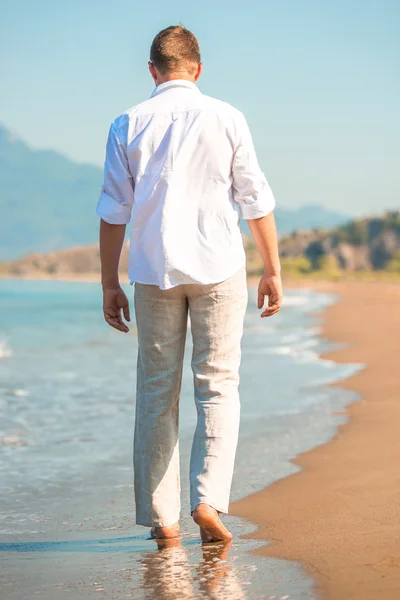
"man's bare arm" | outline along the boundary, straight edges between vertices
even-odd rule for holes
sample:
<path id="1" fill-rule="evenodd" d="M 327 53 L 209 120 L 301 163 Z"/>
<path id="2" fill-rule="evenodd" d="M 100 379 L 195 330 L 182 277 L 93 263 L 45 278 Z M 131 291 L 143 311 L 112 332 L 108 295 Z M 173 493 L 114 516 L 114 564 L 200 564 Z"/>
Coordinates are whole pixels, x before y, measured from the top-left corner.
<path id="1" fill-rule="evenodd" d="M 100 227 L 100 248 L 101 270 L 101 278 L 103 290 L 103 307 L 104 317 L 109 325 L 125 333 L 130 331 L 122 319 L 121 309 L 126 320 L 130 321 L 129 303 L 125 293 L 120 286 L 119 279 L 118 270 L 121 252 L 124 240 L 126 225 L 119 225 L 109 224 L 101 218 Z"/>
<path id="2" fill-rule="evenodd" d="M 268 305 L 262 313 L 260 317 L 266 317 L 271 316 L 278 312 L 280 308 L 282 297 L 282 287 L 280 271 L 280 264 L 278 248 L 278 239 L 274 215 L 272 211 L 266 216 L 256 219 L 252 219 L 248 220 L 249 228 L 262 258 L 264 265 L 264 274 L 260 281 L 258 289 L 258 309 L 264 308 L 265 297 L 268 296 Z"/>

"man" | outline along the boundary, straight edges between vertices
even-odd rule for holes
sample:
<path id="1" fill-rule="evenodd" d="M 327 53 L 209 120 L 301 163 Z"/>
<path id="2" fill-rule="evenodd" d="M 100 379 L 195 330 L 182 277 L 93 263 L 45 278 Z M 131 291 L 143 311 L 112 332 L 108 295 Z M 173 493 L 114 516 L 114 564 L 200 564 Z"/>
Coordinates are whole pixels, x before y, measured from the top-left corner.
<path id="1" fill-rule="evenodd" d="M 118 267 L 127 222 L 131 221 L 129 276 L 135 287 L 135 310 L 138 334 L 137 390 L 134 453 L 136 519 L 138 524 L 151 527 L 153 538 L 173 537 L 179 534 L 180 494 L 178 434 L 179 397 L 188 317 L 190 313 L 193 342 L 192 367 L 198 420 L 192 447 L 190 467 L 190 500 L 193 519 L 200 527 L 202 540 L 223 540 L 232 538 L 218 515 L 227 512 L 239 426 L 238 373 L 243 322 L 247 301 L 245 257 L 239 225 L 239 214 L 247 220 L 265 266 L 258 290 L 258 308 L 263 308 L 266 296 L 269 301 L 261 316 L 271 316 L 279 310 L 282 295 L 276 231 L 273 213 L 275 202 L 267 182 L 258 164 L 249 130 L 243 115 L 228 104 L 201 94 L 195 83 L 203 72 L 198 41 L 190 31 L 180 25 L 166 28 L 156 36 L 151 46 L 149 68 L 156 87 L 149 99 L 120 115 L 111 125 L 107 145 L 103 186 L 97 209 L 100 218 L 100 247 L 105 320 L 113 327 L 123 332 L 129 331 L 120 312 L 130 322 L 128 299 L 119 284 Z"/>

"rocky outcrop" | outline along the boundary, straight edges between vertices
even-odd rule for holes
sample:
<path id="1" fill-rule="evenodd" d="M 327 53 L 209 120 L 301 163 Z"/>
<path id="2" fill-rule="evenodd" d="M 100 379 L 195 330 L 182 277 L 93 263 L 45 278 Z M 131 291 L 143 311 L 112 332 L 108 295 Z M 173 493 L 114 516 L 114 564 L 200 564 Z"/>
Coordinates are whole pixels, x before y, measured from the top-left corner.
<path id="1" fill-rule="evenodd" d="M 339 267 L 345 271 L 354 271 L 367 270 L 371 268 L 371 265 L 369 255 L 369 250 L 367 246 L 353 246 L 347 242 L 342 242 L 335 248 L 334 253 L 338 261 Z"/>
<path id="2" fill-rule="evenodd" d="M 281 244 L 281 257 L 294 257 L 305 256 L 308 260 L 312 270 L 319 270 L 327 257 L 334 257 L 340 269 L 345 271 L 376 270 L 385 270 L 394 259 L 400 255 L 400 210 L 389 213 L 383 217 L 353 221 L 343 226 L 330 231 L 300 232 L 284 239 Z"/>
<path id="3" fill-rule="evenodd" d="M 400 235 L 394 231 L 386 230 L 381 230 L 378 235 L 371 240 L 369 247 L 369 256 L 372 267 L 377 270 L 384 269 L 397 253 L 400 249 Z"/>

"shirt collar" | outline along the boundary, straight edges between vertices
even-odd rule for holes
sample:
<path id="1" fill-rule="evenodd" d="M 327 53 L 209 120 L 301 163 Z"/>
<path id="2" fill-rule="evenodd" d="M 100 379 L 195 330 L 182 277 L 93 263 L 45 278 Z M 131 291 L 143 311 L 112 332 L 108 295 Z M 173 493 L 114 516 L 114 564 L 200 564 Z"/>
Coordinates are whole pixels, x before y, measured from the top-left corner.
<path id="1" fill-rule="evenodd" d="M 191 89 L 200 92 L 195 83 L 188 80 L 182 79 L 177 79 L 173 80 L 167 81 L 157 86 L 152 93 L 151 98 L 161 93 L 166 90 L 173 88 L 178 88 L 178 87 Z"/>

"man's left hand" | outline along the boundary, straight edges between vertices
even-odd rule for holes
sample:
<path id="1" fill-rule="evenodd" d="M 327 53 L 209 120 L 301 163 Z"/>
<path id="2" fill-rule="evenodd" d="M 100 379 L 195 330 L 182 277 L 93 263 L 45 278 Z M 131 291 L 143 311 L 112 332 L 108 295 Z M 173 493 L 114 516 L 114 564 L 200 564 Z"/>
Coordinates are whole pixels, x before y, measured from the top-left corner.
<path id="1" fill-rule="evenodd" d="M 103 307 L 104 317 L 107 323 L 112 327 L 127 334 L 129 329 L 122 319 L 121 310 L 126 321 L 130 321 L 129 301 L 125 293 L 120 286 L 116 288 L 103 288 Z"/>

